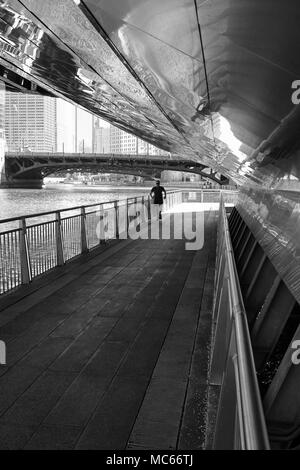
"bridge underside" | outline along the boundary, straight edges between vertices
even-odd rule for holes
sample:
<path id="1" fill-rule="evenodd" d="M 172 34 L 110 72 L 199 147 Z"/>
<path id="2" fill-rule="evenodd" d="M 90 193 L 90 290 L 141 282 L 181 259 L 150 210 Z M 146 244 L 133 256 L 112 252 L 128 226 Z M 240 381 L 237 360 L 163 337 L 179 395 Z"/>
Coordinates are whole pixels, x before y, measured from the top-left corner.
<path id="1" fill-rule="evenodd" d="M 53 155 L 49 154 L 43 155 L 39 154 L 35 155 L 16 155 L 8 154 L 5 161 L 6 179 L 6 186 L 15 187 L 42 187 L 43 183 L 43 178 L 57 172 L 67 171 L 72 172 L 79 171 L 95 173 L 113 173 L 128 174 L 150 178 L 160 178 L 161 171 L 180 171 L 198 174 L 215 182 L 221 185 L 228 184 L 228 179 L 199 163 L 173 158 L 165 160 L 161 158 L 148 156 L 130 156 L 103 154 L 94 155 L 90 154 L 67 155 L 69 154 Z"/>
<path id="2" fill-rule="evenodd" d="M 10 86 L 29 92 L 41 91 L 65 98 L 78 104 L 122 129 L 128 131 L 165 150 L 202 164 L 234 180 L 238 184 L 254 184 L 274 189 L 287 177 L 300 178 L 300 169 L 298 161 L 300 108 L 294 106 L 292 82 L 299 79 L 300 68 L 299 55 L 298 0 L 290 0 L 286 6 L 280 1 L 245 0 L 242 5 L 239 0 L 218 0 L 214 1 L 186 0 L 183 7 L 181 0 L 162 0 L 122 2 L 115 0 L 83 0 L 77 3 L 72 0 L 44 2 L 37 0 L 8 0 L 0 5 L 1 20 L 0 31 L 3 42 L 0 57 L 0 78 Z"/>

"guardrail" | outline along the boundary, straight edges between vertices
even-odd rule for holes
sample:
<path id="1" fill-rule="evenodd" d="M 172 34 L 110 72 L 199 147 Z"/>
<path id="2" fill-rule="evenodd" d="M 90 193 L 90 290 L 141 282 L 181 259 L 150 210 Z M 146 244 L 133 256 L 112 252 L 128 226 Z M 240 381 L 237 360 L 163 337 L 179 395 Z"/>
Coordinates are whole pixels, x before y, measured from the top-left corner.
<path id="1" fill-rule="evenodd" d="M 232 204 L 236 204 L 238 196 L 238 190 L 226 189 L 222 188 L 223 189 L 202 189 L 198 188 L 194 189 L 181 189 L 183 196 L 183 202 L 190 202 L 213 203 L 219 203 L 221 194 L 225 203 Z"/>
<path id="2" fill-rule="evenodd" d="M 126 199 L 59 210 L 0 220 L 0 295 L 10 291 L 22 284 L 28 284 L 35 278 L 56 267 L 61 266 L 70 260 L 97 247 L 102 244 L 107 242 L 109 238 L 124 238 L 122 234 L 127 233 L 129 222 L 136 217 L 134 208 L 139 202 L 143 207 L 141 218 L 143 224 L 151 218 L 151 206 L 149 196 L 140 196 Z M 201 190 L 197 197 L 195 202 L 219 202 L 221 192 L 229 203 L 232 198 L 232 191 Z M 187 191 L 176 190 L 167 192 L 166 210 L 177 204 L 186 201 L 195 201 L 195 197 L 189 198 L 186 194 L 194 194 Z M 99 222 L 103 221 L 105 217 L 109 217 L 115 221 L 115 233 L 99 233 Z"/>
<path id="3" fill-rule="evenodd" d="M 127 238 L 125 233 L 131 220 L 135 218 L 135 212 L 134 207 L 141 203 L 144 209 L 141 215 L 141 222 L 145 222 L 151 218 L 151 211 L 150 196 L 140 196 L 126 199 L 59 210 L 0 220 L 0 294 L 5 293 L 21 285 L 30 283 L 33 279 L 58 266 L 62 266 L 68 261 L 97 247 L 102 244 L 107 242 L 109 238 Z M 99 229 L 99 223 L 106 218 L 111 217 L 116 223 L 115 233 L 110 234 Z M 181 202 L 181 191 L 173 191 L 167 193 L 166 208 L 168 209 Z"/>
<path id="4" fill-rule="evenodd" d="M 215 327 L 214 338 L 214 345 L 211 362 L 210 383 L 221 386 L 214 440 L 213 449 L 237 449 L 248 450 L 269 449 L 269 442 L 257 379 L 246 315 L 236 269 L 229 231 L 225 207 L 221 200 L 218 231 L 217 264 L 215 287 L 215 300 L 213 318 Z"/>

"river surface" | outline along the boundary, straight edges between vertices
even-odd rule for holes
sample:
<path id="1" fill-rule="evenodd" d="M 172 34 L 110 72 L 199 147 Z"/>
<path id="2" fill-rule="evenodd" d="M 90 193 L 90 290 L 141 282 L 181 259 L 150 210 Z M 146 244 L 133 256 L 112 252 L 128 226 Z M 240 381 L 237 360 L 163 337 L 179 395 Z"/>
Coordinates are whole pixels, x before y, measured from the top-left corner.
<path id="1" fill-rule="evenodd" d="M 77 187 L 73 185 L 49 185 L 43 189 L 0 189 L 0 221 L 7 218 L 16 217 L 61 209 L 90 204 L 117 200 L 149 193 L 149 188 L 141 187 L 125 187 L 113 188 L 109 186 L 101 186 Z"/>

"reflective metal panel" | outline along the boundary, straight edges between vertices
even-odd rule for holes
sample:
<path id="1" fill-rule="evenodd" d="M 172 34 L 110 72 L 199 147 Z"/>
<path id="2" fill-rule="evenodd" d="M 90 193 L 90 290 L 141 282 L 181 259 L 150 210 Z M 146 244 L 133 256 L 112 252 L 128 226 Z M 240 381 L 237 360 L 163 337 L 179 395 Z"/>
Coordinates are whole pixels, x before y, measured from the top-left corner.
<path id="1" fill-rule="evenodd" d="M 29 79 L 53 93 L 75 102 L 125 130 L 133 133 L 144 139 L 181 157 L 198 161 L 232 178 L 240 185 L 249 184 L 277 187 L 289 177 L 300 178 L 298 159 L 298 133 L 294 130 L 300 126 L 299 113 L 291 100 L 293 80 L 300 79 L 300 58 L 298 53 L 300 9 L 296 0 L 290 0 L 286 5 L 278 0 L 143 0 L 53 0 L 7 0 L 0 2 L 0 64 Z"/>
<path id="2" fill-rule="evenodd" d="M 241 192 L 239 198 L 238 209 L 252 232 L 283 279 L 299 303 L 300 303 L 300 232 L 299 228 L 300 224 L 300 201 L 298 192 L 258 190 L 244 188 Z"/>

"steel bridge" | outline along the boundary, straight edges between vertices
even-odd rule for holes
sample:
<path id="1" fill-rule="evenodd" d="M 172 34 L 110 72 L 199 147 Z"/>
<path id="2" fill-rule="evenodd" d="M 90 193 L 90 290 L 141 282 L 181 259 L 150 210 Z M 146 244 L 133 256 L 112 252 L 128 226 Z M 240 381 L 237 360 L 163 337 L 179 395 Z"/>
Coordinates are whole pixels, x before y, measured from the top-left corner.
<path id="1" fill-rule="evenodd" d="M 95 172 L 131 174 L 151 178 L 160 178 L 161 172 L 167 170 L 186 172 L 198 174 L 206 178 L 208 178 L 221 185 L 228 184 L 228 179 L 201 163 L 190 160 L 186 160 L 176 156 L 158 156 L 125 154 L 71 153 L 49 153 L 35 152 L 25 153 L 18 152 L 14 153 L 7 153 L 5 157 L 5 163 L 6 185 L 12 186 L 39 187 L 43 184 L 43 178 L 57 172 L 66 171 L 82 171 Z"/>

